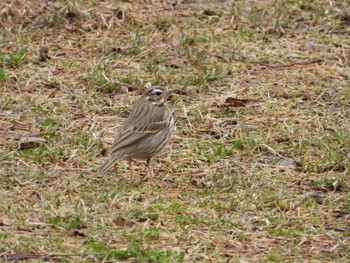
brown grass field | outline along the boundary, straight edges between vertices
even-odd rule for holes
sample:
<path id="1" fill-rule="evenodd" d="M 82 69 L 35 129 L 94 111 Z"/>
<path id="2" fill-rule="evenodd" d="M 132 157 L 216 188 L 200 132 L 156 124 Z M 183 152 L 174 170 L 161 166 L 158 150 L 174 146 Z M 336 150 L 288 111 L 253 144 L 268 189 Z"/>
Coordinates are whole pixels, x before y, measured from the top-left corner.
<path id="1" fill-rule="evenodd" d="M 164 1 L 30 0 L 2 0 L 0 4 L 0 261 L 57 262 L 349 262 L 350 258 L 350 5 L 349 0 L 211 0 Z M 149 84 L 162 85 L 182 91 L 169 102 L 176 117 L 177 128 L 166 151 L 152 162 L 156 183 L 148 181 L 144 161 L 135 162 L 133 179 L 129 177 L 127 165 L 121 160 L 114 170 L 103 176 L 93 172 L 104 160 L 118 128 L 128 115 L 139 96 Z"/>

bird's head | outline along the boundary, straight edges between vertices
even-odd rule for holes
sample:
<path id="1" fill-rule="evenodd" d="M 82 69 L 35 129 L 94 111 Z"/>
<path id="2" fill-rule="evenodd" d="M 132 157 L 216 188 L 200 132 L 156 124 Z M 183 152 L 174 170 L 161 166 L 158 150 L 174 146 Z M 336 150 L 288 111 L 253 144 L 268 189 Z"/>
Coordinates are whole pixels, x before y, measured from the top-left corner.
<path id="1" fill-rule="evenodd" d="M 176 91 L 174 90 L 169 90 L 165 87 L 157 86 L 151 86 L 142 94 L 142 98 L 148 101 L 154 105 L 158 106 L 162 106 L 167 100 L 170 95 Z"/>

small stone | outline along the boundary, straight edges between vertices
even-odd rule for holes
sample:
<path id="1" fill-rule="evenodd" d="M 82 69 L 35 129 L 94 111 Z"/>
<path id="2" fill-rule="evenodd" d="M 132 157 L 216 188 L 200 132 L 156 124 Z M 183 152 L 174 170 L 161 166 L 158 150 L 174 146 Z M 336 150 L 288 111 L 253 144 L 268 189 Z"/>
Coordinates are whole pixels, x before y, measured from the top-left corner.
<path id="1" fill-rule="evenodd" d="M 310 198 L 314 199 L 318 204 L 323 204 L 324 200 L 323 196 L 322 198 L 322 193 L 318 192 L 314 192 L 310 194 Z"/>
<path id="2" fill-rule="evenodd" d="M 294 161 L 283 158 L 281 158 L 277 161 L 277 165 L 287 167 L 295 167 L 295 163 Z"/>
<path id="3" fill-rule="evenodd" d="M 42 46 L 39 51 L 39 61 L 43 62 L 49 59 L 50 59 L 50 58 L 49 54 L 48 56 L 49 48 L 45 46 Z"/>
<path id="4" fill-rule="evenodd" d="M 304 51 L 312 50 L 315 49 L 315 44 L 312 42 L 307 43 L 304 47 L 303 46 L 301 50 Z"/>
<path id="5" fill-rule="evenodd" d="M 124 86 L 123 86 L 119 89 L 119 93 L 126 94 L 130 91 L 129 90 L 128 87 Z"/>

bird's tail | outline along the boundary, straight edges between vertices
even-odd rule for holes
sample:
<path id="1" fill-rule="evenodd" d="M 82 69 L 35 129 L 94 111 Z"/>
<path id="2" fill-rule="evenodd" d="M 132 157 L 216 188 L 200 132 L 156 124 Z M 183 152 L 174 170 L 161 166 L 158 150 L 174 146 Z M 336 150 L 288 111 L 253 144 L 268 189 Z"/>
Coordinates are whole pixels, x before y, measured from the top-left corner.
<path id="1" fill-rule="evenodd" d="M 120 157 L 119 155 L 111 155 L 109 159 L 98 168 L 97 173 L 99 174 L 103 174 L 105 173 L 112 168 L 117 161 Z"/>

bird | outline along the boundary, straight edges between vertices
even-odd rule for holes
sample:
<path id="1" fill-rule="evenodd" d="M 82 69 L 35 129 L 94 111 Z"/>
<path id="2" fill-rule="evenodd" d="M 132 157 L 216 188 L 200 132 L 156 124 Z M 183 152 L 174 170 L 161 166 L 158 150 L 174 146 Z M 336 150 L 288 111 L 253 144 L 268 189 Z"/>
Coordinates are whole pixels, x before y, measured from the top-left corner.
<path id="1" fill-rule="evenodd" d="M 100 174 L 104 174 L 112 168 L 119 159 L 126 159 L 128 163 L 130 178 L 132 178 L 132 158 L 146 160 L 146 164 L 149 176 L 152 181 L 155 179 L 151 167 L 151 159 L 155 156 L 163 151 L 168 143 L 175 128 L 175 121 L 172 111 L 165 105 L 170 95 L 177 92 L 177 90 L 170 90 L 166 87 L 158 86 L 151 86 L 142 94 L 125 122 L 120 129 L 114 142 L 110 149 L 109 159 L 102 164 L 97 171 Z"/>

